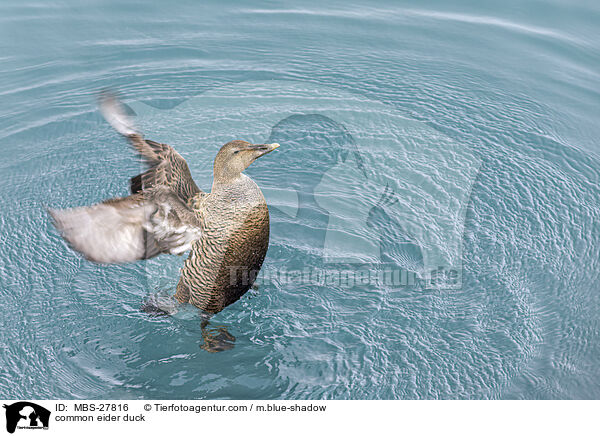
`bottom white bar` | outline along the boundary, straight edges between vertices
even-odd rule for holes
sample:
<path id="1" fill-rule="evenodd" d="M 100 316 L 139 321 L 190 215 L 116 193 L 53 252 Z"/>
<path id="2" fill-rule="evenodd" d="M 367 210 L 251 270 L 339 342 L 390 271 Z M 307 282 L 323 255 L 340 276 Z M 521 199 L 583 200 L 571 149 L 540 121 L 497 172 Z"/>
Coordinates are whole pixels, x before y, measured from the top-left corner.
<path id="1" fill-rule="evenodd" d="M 597 414 L 598 401 L 279 401 L 189 401 L 167 400 L 91 401 L 4 400 L 0 433 L 12 429 L 16 435 L 27 436 L 33 430 L 46 428 L 44 435 L 81 435 L 142 433 L 146 435 L 164 435 L 172 432 L 191 431 L 196 433 L 259 435 L 280 435 L 333 432 L 332 434 L 439 434 L 443 435 L 520 434 L 569 434 L 598 433 Z"/>

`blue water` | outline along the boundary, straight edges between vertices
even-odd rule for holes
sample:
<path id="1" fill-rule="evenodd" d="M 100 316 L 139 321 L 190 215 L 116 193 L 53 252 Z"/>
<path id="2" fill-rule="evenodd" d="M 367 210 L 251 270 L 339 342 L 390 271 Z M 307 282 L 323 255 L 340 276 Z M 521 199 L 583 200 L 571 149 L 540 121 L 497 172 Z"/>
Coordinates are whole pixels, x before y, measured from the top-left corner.
<path id="1" fill-rule="evenodd" d="M 397 2 L 238 2 L 236 6 L 221 2 L 35 2 L 7 0 L 0 3 L 0 198 L 0 398 L 350 399 L 547 399 L 600 398 L 599 173 L 600 103 L 600 5 L 587 1 L 429 2 L 403 5 Z M 271 210 L 271 241 L 258 287 L 212 319 L 236 337 L 234 349 L 219 353 L 204 352 L 198 315 L 190 308 L 168 318 L 151 318 L 138 309 L 149 294 L 173 292 L 183 258 L 164 256 L 127 265 L 93 265 L 69 249 L 51 225 L 44 207 L 73 207 L 127 194 L 128 180 L 142 168 L 129 146 L 100 118 L 95 101 L 99 89 L 118 89 L 147 137 L 169 143 L 184 155 L 200 187 L 210 190 L 212 160 L 220 145 L 232 139 L 281 142 L 282 148 L 256 162 L 247 172 L 263 189 Z M 414 272 L 414 281 L 398 283 L 329 283 L 281 279 L 280 271 L 382 271 L 388 267 Z M 433 267 L 457 272 L 449 284 L 427 282 L 427 270 Z"/>

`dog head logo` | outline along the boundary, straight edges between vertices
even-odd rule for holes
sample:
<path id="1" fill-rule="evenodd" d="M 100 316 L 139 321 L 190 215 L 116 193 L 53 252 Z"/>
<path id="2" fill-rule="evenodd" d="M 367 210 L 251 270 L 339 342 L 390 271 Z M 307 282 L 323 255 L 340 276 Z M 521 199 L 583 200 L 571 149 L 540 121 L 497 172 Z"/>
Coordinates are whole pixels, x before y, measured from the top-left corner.
<path id="1" fill-rule="evenodd" d="M 51 412 L 45 408 L 30 402 L 17 402 L 10 405 L 6 405 L 2 406 L 6 409 L 6 428 L 9 433 L 14 433 L 17 428 L 22 429 L 47 429 L 49 425 L 49 420 Z"/>

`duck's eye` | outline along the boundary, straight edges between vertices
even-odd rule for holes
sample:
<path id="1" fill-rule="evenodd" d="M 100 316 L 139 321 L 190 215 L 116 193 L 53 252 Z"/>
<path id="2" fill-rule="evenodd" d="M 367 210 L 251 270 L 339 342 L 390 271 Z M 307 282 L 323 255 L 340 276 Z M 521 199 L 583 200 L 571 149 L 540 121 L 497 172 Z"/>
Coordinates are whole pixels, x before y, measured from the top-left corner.
<path id="1" fill-rule="evenodd" d="M 233 154 L 236 154 L 240 152 L 242 150 L 238 149 L 236 150 L 235 151 L 234 149 Z"/>

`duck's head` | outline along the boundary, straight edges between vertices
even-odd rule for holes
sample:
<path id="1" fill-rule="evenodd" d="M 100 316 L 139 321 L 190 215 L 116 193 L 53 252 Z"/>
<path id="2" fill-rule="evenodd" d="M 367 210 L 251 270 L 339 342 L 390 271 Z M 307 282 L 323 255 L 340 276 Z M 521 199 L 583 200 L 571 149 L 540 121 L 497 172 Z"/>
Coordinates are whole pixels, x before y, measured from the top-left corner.
<path id="1" fill-rule="evenodd" d="M 240 140 L 234 140 L 224 145 L 218 153 L 214 161 L 214 180 L 220 183 L 227 182 L 236 178 L 253 162 L 258 158 L 269 153 L 279 147 L 278 143 L 266 144 L 254 144 Z"/>

